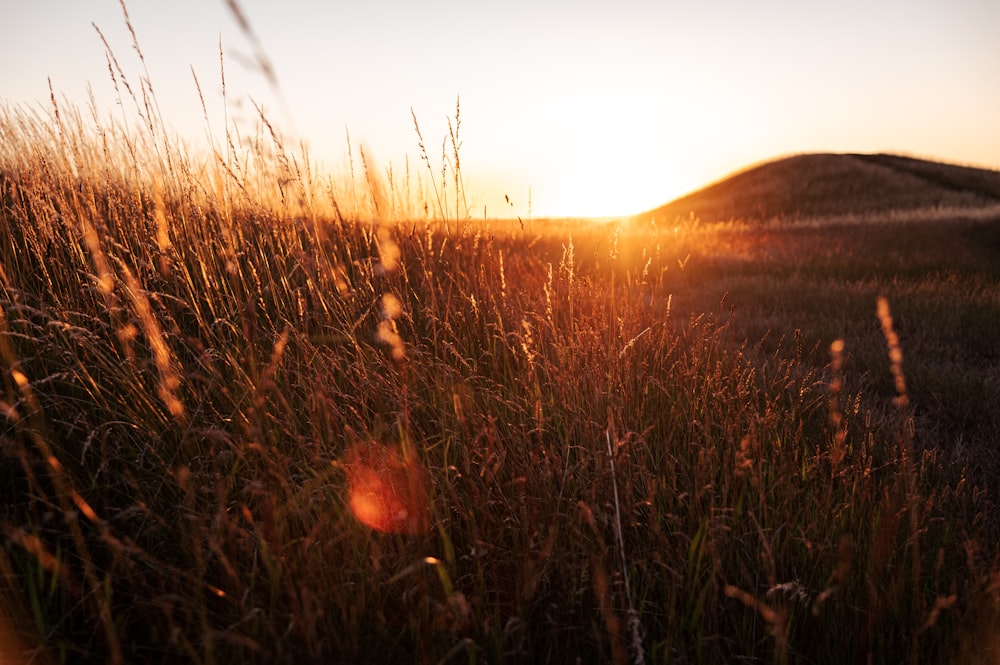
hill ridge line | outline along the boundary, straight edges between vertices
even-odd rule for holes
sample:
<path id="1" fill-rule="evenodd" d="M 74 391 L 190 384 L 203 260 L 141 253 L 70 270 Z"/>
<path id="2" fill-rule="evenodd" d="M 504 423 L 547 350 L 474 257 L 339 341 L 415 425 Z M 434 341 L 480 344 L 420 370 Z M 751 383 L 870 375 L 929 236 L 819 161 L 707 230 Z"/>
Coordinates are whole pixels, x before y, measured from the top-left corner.
<path id="1" fill-rule="evenodd" d="M 959 193 L 971 193 L 1000 202 L 1000 194 L 990 188 L 968 183 L 957 182 L 953 179 L 939 173 L 936 177 L 916 167 L 904 164 L 911 159 L 903 156 L 883 153 L 872 154 L 858 153 L 851 153 L 850 156 L 856 159 L 890 169 L 897 172 L 917 177 L 931 184 Z M 968 168 L 972 171 L 972 167 L 956 167 L 960 168 Z"/>
<path id="2" fill-rule="evenodd" d="M 744 220 L 762 221 L 773 220 L 799 221 L 851 217 L 870 219 L 877 216 L 934 212 L 938 215 L 972 211 L 995 210 L 1000 202 L 1000 171 L 885 153 L 804 153 L 774 159 L 742 170 L 633 218 L 685 219 L 693 215 L 703 221 Z"/>

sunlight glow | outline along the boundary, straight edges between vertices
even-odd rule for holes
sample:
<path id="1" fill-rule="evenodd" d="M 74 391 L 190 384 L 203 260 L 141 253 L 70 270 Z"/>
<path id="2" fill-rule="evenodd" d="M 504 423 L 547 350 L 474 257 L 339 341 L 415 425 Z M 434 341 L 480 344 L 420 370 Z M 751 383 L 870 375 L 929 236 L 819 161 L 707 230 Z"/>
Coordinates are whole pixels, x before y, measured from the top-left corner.
<path id="1" fill-rule="evenodd" d="M 521 173 L 532 184 L 534 217 L 606 217 L 634 215 L 653 208 L 712 179 L 718 172 L 701 163 L 706 154 L 734 142 L 724 131 L 728 124 L 722 106 L 694 95 L 688 81 L 672 80 L 653 90 L 641 75 L 602 67 L 584 74 L 568 76 L 537 89 L 538 103 L 517 110 L 504 120 L 498 136 L 484 148 L 502 156 L 516 145 L 529 144 L 531 155 L 520 172 L 512 160 L 507 169 Z"/>
<path id="2" fill-rule="evenodd" d="M 427 488 L 427 471 L 414 460 L 404 461 L 396 450 L 373 442 L 353 446 L 348 452 L 347 470 L 351 511 L 361 524 L 378 531 L 389 533 L 417 534 L 426 532 L 429 527 L 429 518 Z"/>

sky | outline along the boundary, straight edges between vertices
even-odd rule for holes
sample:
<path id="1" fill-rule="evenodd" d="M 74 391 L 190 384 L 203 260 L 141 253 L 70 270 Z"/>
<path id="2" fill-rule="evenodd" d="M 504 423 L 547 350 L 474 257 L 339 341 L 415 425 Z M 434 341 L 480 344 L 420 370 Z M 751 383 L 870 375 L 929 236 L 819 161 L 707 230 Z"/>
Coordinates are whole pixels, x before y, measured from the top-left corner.
<path id="1" fill-rule="evenodd" d="M 476 2 L 472 0 L 369 0 L 365 2 L 243 0 L 239 4 L 274 72 L 277 89 L 252 65 L 254 47 L 224 0 L 131 0 L 127 6 L 162 113 L 172 131 L 191 144 L 208 144 L 209 134 L 191 70 L 200 82 L 216 142 L 227 121 L 250 122 L 253 98 L 291 143 L 302 141 L 321 170 L 342 173 L 347 161 L 347 137 L 382 169 L 423 168 L 410 110 L 416 115 L 432 163 L 439 176 L 442 144 L 461 98 L 461 164 L 472 216 L 618 216 L 646 211 L 752 164 L 801 152 L 892 152 L 1000 169 L 1000 3 L 996 0 L 689 1 L 611 0 Z M 0 0 L 0 105 L 47 109 L 49 78 L 58 97 L 86 109 L 90 90 L 101 113 L 120 113 L 97 24 L 131 81 L 143 75 L 117 0 Z M 224 55 L 228 111 L 223 112 L 219 59 L 220 41 Z"/>

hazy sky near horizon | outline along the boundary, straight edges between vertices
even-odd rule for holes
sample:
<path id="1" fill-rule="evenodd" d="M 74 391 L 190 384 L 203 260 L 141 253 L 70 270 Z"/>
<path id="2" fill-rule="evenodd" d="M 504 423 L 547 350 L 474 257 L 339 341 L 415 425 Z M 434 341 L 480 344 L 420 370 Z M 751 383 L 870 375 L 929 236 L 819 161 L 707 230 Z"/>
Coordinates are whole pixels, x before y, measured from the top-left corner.
<path id="1" fill-rule="evenodd" d="M 339 2 L 242 0 L 241 6 L 278 78 L 280 96 L 244 61 L 254 50 L 223 0 L 130 1 L 127 6 L 162 112 L 171 128 L 192 144 L 207 142 L 208 132 L 190 69 L 198 75 L 216 142 L 223 131 L 219 61 L 219 40 L 225 53 L 229 119 L 245 123 L 254 117 L 247 95 L 260 103 L 288 138 L 306 141 L 313 159 L 327 170 L 342 171 L 346 163 L 345 127 L 382 169 L 391 163 L 398 174 L 407 154 L 412 168 L 422 168 L 410 110 L 415 112 L 438 174 L 446 123 L 461 96 L 462 167 L 474 216 L 526 215 L 530 188 L 533 216 L 624 215 L 647 210 L 752 163 L 793 152 L 895 152 L 1000 169 L 1000 2 L 989 0 L 686 2 L 638 0 L 482 3 L 458 0 Z M 49 77 L 58 96 L 86 108 L 89 85 L 104 118 L 119 113 L 102 42 L 90 23 L 99 26 L 133 84 L 143 75 L 117 0 L 0 1 L 0 103 L 46 109 Z"/>

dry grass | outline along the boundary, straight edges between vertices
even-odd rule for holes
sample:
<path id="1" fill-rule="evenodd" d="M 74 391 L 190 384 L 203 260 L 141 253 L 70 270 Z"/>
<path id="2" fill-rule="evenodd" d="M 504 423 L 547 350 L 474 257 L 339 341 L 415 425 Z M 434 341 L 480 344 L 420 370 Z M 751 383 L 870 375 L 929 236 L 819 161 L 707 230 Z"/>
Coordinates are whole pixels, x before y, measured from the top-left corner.
<path id="1" fill-rule="evenodd" d="M 461 201 L 456 115 L 444 177 L 433 186 L 384 178 L 366 163 L 364 177 L 335 182 L 313 175 L 263 119 L 247 162 L 225 148 L 203 163 L 167 139 L 155 120 L 142 132 L 88 122 L 54 102 L 49 115 L 7 109 L 0 117 L 0 350 L 4 368 L 0 407 L 4 606 L 0 653 L 18 641 L 58 662 L 728 662 L 739 659 L 815 662 L 945 662 L 995 659 L 1000 597 L 990 466 L 963 471 L 1000 430 L 985 420 L 966 432 L 964 453 L 928 407 L 921 361 L 949 315 L 961 316 L 989 380 L 997 263 L 910 280 L 922 246 L 863 236 L 899 253 L 876 267 L 848 251 L 805 262 L 796 243 L 815 248 L 851 233 L 831 226 L 788 234 L 735 225 L 664 230 L 582 226 L 543 232 L 534 224 L 471 223 Z M 879 294 L 893 310 L 881 324 L 906 355 L 890 354 L 875 309 Z M 974 255 L 977 237 L 996 238 L 996 224 L 962 227 Z M 965 384 L 970 411 L 991 411 L 989 396 Z M 810 290 L 782 291 L 790 272 Z M 902 395 L 888 372 L 907 378 Z"/>

